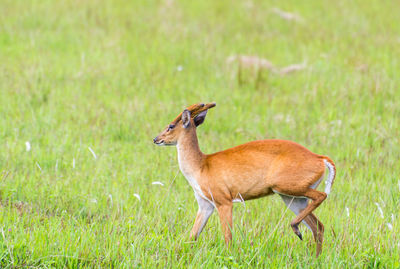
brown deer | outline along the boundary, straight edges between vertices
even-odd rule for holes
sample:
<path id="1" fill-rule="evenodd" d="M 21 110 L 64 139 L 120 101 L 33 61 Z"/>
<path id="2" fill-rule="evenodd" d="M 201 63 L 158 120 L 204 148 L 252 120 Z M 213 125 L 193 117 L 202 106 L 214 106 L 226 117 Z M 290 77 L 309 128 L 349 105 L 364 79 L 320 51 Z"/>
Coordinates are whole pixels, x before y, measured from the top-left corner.
<path id="1" fill-rule="evenodd" d="M 263 140 L 246 143 L 226 150 L 211 154 L 205 154 L 200 150 L 195 128 L 204 122 L 208 109 L 215 107 L 216 103 L 196 104 L 189 107 L 180 114 L 153 140 L 156 145 L 177 145 L 179 167 L 194 191 L 199 207 L 190 238 L 196 240 L 216 207 L 218 213 L 227 245 L 232 240 L 232 210 L 233 202 L 240 202 L 278 193 L 289 208 L 297 215 L 290 224 L 296 236 L 302 239 L 298 226 L 302 221 L 312 232 L 316 243 L 316 257 L 321 253 L 323 240 L 324 226 L 312 212 L 325 200 L 332 187 L 336 172 L 334 163 L 329 157 L 313 153 L 304 147 L 294 142 L 283 140 Z M 327 167 L 329 171 L 326 182 L 325 192 L 316 190 L 323 178 Z"/>

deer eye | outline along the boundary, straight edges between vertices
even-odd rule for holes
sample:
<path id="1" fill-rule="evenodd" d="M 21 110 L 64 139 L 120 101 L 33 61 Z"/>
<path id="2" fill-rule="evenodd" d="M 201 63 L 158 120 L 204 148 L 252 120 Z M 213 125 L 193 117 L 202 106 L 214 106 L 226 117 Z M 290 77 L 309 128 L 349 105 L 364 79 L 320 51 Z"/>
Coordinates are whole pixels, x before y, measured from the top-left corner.
<path id="1" fill-rule="evenodd" d="M 170 124 L 168 127 L 168 131 L 173 129 L 175 126 L 176 125 Z"/>

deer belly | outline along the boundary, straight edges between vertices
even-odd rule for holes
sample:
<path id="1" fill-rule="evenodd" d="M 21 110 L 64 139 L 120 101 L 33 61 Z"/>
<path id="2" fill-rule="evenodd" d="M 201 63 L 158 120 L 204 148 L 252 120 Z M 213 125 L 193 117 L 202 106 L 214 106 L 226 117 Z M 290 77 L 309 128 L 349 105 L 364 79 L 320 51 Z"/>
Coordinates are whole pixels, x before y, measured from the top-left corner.
<path id="1" fill-rule="evenodd" d="M 255 181 L 249 182 L 245 181 L 241 183 L 243 184 L 239 184 L 234 187 L 232 191 L 233 197 L 234 197 L 233 201 L 235 202 L 239 201 L 237 199 L 241 201 L 246 200 L 256 199 L 265 196 L 273 194 L 273 191 L 271 187 L 267 184 L 265 182 Z"/>

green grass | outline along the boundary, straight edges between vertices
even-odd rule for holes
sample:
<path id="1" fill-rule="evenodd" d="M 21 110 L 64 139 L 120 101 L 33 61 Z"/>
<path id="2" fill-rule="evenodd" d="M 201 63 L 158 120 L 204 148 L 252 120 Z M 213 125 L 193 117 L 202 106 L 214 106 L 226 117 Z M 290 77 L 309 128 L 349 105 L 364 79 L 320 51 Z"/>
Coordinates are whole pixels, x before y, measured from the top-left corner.
<path id="1" fill-rule="evenodd" d="M 267 1 L 260 3 L 249 1 L 101 1 L 1 0 L 0 8 L 0 267 L 88 267 L 255 268 L 297 267 L 302 268 L 400 268 L 400 164 L 400 89 L 400 43 L 399 4 L 394 1 Z M 217 216 L 213 215 L 197 243 L 189 242 L 189 234 L 197 209 L 192 190 L 178 170 L 175 148 L 156 148 L 151 139 L 186 106 L 195 102 L 218 102 L 198 131 L 201 149 L 209 153 L 255 139 L 276 138 L 294 140 L 317 153 L 330 156 L 337 165 L 337 176 L 331 195 L 315 212 L 326 227 L 322 256 L 315 258 L 315 246 L 310 232 L 305 232 L 303 241 L 298 240 L 288 225 L 294 216 L 276 195 L 234 206 L 234 242 L 229 250 L 225 247 Z M 307 62 L 308 69 L 286 76 L 263 72 L 261 81 L 256 84 L 250 74 L 242 85 L 231 79 L 224 59 L 233 54 L 247 54 L 265 57 L 278 66 Z M 303 22 L 285 21 L 270 10 L 275 7 L 303 16 Z M 165 186 L 151 185 L 153 181 L 162 181 Z M 26 141 L 31 143 L 31 150 L 26 152 Z M 383 209 L 382 219 L 375 203 Z M 88 148 L 97 154 L 96 160 Z"/>

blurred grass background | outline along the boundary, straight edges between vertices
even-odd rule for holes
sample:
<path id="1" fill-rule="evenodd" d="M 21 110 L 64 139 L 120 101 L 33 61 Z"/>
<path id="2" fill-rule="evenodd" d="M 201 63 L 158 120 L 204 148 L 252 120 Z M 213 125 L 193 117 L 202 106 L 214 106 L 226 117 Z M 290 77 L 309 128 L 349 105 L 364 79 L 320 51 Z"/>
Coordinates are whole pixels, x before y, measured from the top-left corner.
<path id="1" fill-rule="evenodd" d="M 3 268 L 34 267 L 144 267 L 211 267 L 244 268 L 249 267 L 400 268 L 399 224 L 400 190 L 399 140 L 400 96 L 399 86 L 400 54 L 400 4 L 395 1 L 236 1 L 130 1 L 126 0 L 100 1 L 0 0 L 0 263 Z M 190 242 L 188 237 L 197 209 L 192 190 L 178 170 L 175 149 L 154 147 L 151 139 L 188 104 L 211 101 L 218 103 L 197 132 L 203 152 L 210 153 L 256 139 L 276 138 L 294 140 L 317 153 L 330 156 L 336 163 L 338 173 L 331 195 L 316 212 L 326 229 L 323 253 L 318 259 L 314 258 L 315 248 L 311 233 L 306 232 L 304 241 L 300 241 L 291 231 L 289 224 L 294 215 L 286 209 L 279 197 L 270 197 L 236 205 L 234 211 L 234 243 L 230 249 L 225 248 L 217 217 L 213 215 L 197 243 Z M 279 67 L 305 62 L 307 69 L 285 76 L 264 71 L 258 84 L 250 74 L 245 74 L 245 83 L 239 84 L 231 75 L 235 68 L 224 63 L 227 57 L 240 54 L 261 56 Z M 287 21 L 273 12 L 274 7 L 296 14 L 303 20 Z M 164 186 L 151 184 L 155 181 L 163 182 Z M 27 152 L 26 141 L 32 147 Z"/>

